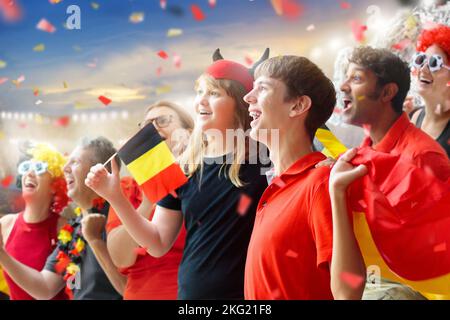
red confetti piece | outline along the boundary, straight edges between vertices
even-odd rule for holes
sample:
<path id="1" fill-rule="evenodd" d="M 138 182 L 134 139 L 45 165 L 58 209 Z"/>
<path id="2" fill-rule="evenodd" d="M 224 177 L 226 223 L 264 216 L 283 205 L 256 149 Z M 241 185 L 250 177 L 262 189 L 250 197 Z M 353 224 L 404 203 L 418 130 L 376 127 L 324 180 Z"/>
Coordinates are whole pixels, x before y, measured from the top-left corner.
<path id="1" fill-rule="evenodd" d="M 177 55 L 174 55 L 173 60 L 174 65 L 176 68 L 180 68 L 181 66 L 181 57 Z"/>
<path id="2" fill-rule="evenodd" d="M 245 58 L 245 62 L 248 66 L 252 66 L 253 64 L 253 59 L 248 55 L 246 55 Z"/>
<path id="3" fill-rule="evenodd" d="M 273 179 L 272 182 L 274 184 L 281 188 L 285 187 L 286 185 L 286 183 L 279 177 L 277 177 Z"/>
<path id="4" fill-rule="evenodd" d="M 69 125 L 70 121 L 70 117 L 68 116 L 64 116 L 59 118 L 55 121 L 55 125 L 61 127 L 67 127 Z"/>
<path id="5" fill-rule="evenodd" d="M 140 247 L 139 248 L 135 248 L 134 251 L 134 253 L 138 255 L 139 256 L 144 256 L 148 253 L 147 252 L 146 248 Z"/>
<path id="6" fill-rule="evenodd" d="M 392 49 L 399 50 L 397 51 L 402 51 L 410 45 L 412 44 L 411 40 L 409 39 L 404 39 L 399 42 L 393 45 L 392 44 Z"/>
<path id="7" fill-rule="evenodd" d="M 450 87 L 450 81 L 448 82 L 447 83 L 447 87 Z"/>
<path id="8" fill-rule="evenodd" d="M 242 192 L 238 205 L 237 212 L 242 216 L 243 216 L 247 213 L 248 209 L 252 202 L 252 198 L 247 195 L 243 193 Z"/>
<path id="9" fill-rule="evenodd" d="M 161 50 L 156 54 L 163 59 L 167 59 L 168 58 L 168 54 L 163 50 Z"/>
<path id="10" fill-rule="evenodd" d="M 165 0 L 160 0 L 160 5 L 161 9 L 165 10 L 167 5 L 167 1 Z"/>
<path id="11" fill-rule="evenodd" d="M 216 0 L 208 0 L 209 4 L 210 7 L 213 8 L 216 6 Z"/>
<path id="12" fill-rule="evenodd" d="M 297 253 L 294 251 L 289 249 L 286 253 L 286 256 L 289 257 L 294 258 L 298 258 L 298 253 Z"/>
<path id="13" fill-rule="evenodd" d="M 50 22 L 43 18 L 43 19 L 40 20 L 36 27 L 39 30 L 47 32 L 52 33 L 56 31 L 56 29 Z"/>
<path id="14" fill-rule="evenodd" d="M 113 101 L 108 98 L 104 96 L 99 96 L 98 99 L 106 106 L 108 105 Z"/>
<path id="15" fill-rule="evenodd" d="M 433 251 L 436 252 L 445 252 L 446 250 L 446 243 L 444 242 L 434 246 Z"/>
<path id="16" fill-rule="evenodd" d="M 362 199 L 358 201 L 358 204 L 364 209 L 368 208 L 367 207 L 367 204 L 364 199 Z"/>
<path id="17" fill-rule="evenodd" d="M 347 284 L 354 289 L 355 289 L 360 286 L 363 282 L 364 281 L 364 277 L 348 272 L 341 272 L 340 277 L 342 281 L 343 281 Z"/>
<path id="18" fill-rule="evenodd" d="M 19 127 L 24 129 L 25 128 L 27 127 L 27 124 L 22 122 L 23 123 L 19 123 Z"/>
<path id="19" fill-rule="evenodd" d="M 344 1 L 340 3 L 340 7 L 343 9 L 349 9 L 351 8 L 351 4 L 348 2 L 344 2 Z"/>
<path id="20" fill-rule="evenodd" d="M 33 92 L 34 96 L 38 96 L 39 92 L 38 88 L 37 90 L 36 88 Z"/>
<path id="21" fill-rule="evenodd" d="M 350 23 L 353 35 L 356 41 L 360 43 L 364 41 L 365 41 L 365 37 L 364 33 L 367 29 L 367 26 L 363 25 L 358 21 L 360 20 L 351 20 Z"/>
<path id="22" fill-rule="evenodd" d="M 9 175 L 7 176 L 2 179 L 1 184 L 4 188 L 8 188 L 11 183 L 13 182 L 14 178 L 14 177 L 15 176 Z"/>
<path id="23" fill-rule="evenodd" d="M 1 85 L 7 82 L 8 80 L 9 79 L 5 77 L 1 77 L 3 78 L 0 78 L 0 85 Z"/>
<path id="24" fill-rule="evenodd" d="M 21 9 L 15 0 L 0 0 L 0 11 L 3 15 L 6 20 L 7 21 L 11 22 L 18 21 L 22 16 L 22 11 Z"/>
<path id="25" fill-rule="evenodd" d="M 158 67 L 156 71 L 157 76 L 160 76 L 162 73 L 162 67 Z"/>
<path id="26" fill-rule="evenodd" d="M 191 9 L 194 19 L 198 21 L 201 21 L 205 19 L 205 16 L 203 12 L 199 6 L 194 4 L 192 6 L 191 4 Z"/>

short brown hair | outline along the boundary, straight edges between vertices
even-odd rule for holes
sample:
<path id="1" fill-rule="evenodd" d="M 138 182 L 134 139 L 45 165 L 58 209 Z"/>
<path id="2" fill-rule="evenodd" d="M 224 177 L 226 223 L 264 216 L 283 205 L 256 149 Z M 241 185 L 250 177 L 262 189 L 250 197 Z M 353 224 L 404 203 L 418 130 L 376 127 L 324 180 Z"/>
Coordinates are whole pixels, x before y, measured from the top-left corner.
<path id="1" fill-rule="evenodd" d="M 373 72 L 377 78 L 377 89 L 381 89 L 385 85 L 389 83 L 395 83 L 398 87 L 398 91 L 392 100 L 392 106 L 395 112 L 401 113 L 403 109 L 403 104 L 410 87 L 411 79 L 409 65 L 399 57 L 387 49 L 383 49 L 373 48 L 369 46 L 355 48 L 353 51 L 349 61 Z"/>
<path id="2" fill-rule="evenodd" d="M 153 109 L 161 107 L 166 107 L 171 109 L 176 112 L 180 120 L 182 127 L 187 130 L 192 131 L 194 127 L 194 122 L 192 118 L 188 112 L 183 109 L 178 105 L 172 102 L 164 100 L 161 100 L 154 103 L 148 107 L 145 113 L 146 114 L 152 110 Z"/>
<path id="3" fill-rule="evenodd" d="M 281 56 L 271 58 L 265 61 L 256 69 L 255 78 L 263 75 L 268 77 L 277 79 L 283 82 L 287 88 L 287 92 L 286 101 L 305 95 L 311 99 L 312 105 L 305 119 L 305 126 L 312 142 L 317 129 L 327 121 L 332 114 L 336 103 L 336 94 L 333 83 L 325 75 L 319 67 L 305 57 L 295 56 Z"/>

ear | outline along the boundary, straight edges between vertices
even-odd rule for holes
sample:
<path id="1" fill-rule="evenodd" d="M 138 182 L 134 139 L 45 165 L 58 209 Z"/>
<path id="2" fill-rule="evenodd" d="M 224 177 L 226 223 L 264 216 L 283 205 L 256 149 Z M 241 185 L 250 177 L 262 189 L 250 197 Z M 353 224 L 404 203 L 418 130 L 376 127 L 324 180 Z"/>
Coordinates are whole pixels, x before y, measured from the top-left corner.
<path id="1" fill-rule="evenodd" d="M 386 102 L 391 102 L 398 92 L 399 89 L 397 84 L 393 83 L 389 83 L 385 85 L 382 91 L 381 97 L 383 102 L 388 103 Z"/>
<path id="2" fill-rule="evenodd" d="M 312 106 L 312 102 L 310 97 L 305 95 L 301 96 L 294 100 L 295 104 L 290 107 L 289 113 L 289 117 L 296 117 L 306 113 L 311 107 Z"/>

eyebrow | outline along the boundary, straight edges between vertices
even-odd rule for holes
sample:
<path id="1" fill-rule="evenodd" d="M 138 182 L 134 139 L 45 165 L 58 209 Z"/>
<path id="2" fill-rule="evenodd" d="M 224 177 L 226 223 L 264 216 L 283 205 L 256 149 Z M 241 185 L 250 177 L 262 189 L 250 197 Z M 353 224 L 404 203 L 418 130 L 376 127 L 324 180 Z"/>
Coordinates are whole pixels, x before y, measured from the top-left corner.
<path id="1" fill-rule="evenodd" d="M 260 84 L 272 86 L 272 83 L 270 81 L 266 80 L 258 80 L 254 82 L 254 85 L 262 85 Z"/>

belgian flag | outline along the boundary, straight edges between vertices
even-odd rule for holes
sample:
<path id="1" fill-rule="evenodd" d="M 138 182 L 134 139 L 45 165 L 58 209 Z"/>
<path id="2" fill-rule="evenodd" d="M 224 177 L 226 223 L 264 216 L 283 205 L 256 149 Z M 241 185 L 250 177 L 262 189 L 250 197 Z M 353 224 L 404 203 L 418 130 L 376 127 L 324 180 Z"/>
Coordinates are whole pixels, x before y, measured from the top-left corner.
<path id="1" fill-rule="evenodd" d="M 179 166 L 175 161 L 175 159 L 168 146 L 163 140 L 151 122 L 134 135 L 118 152 L 118 155 L 125 164 L 131 174 L 151 202 L 155 203 L 185 183 L 187 179 Z"/>

